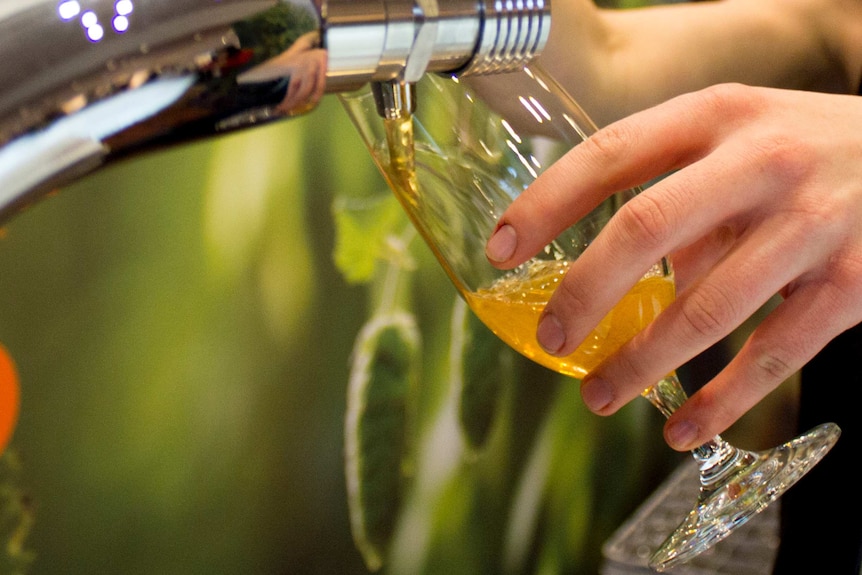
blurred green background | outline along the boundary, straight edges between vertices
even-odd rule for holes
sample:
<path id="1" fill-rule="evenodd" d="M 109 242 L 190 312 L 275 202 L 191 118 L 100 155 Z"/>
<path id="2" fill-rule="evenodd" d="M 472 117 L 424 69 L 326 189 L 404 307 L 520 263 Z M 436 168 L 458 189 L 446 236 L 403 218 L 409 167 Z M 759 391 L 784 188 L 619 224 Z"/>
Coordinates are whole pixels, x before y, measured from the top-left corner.
<path id="1" fill-rule="evenodd" d="M 275 125 L 129 160 L 87 177 L 14 218 L 0 232 L 0 339 L 17 362 L 22 385 L 22 412 L 11 447 L 0 463 L 0 483 L 6 486 L 4 544 L 17 531 L 26 535 L 25 555 L 4 559 L 31 574 L 360 574 L 370 572 L 351 530 L 344 460 L 348 382 L 363 352 L 353 350 L 364 326 L 378 315 L 384 277 L 399 276 L 398 307 L 408 314 L 420 339 L 415 388 L 397 399 L 412 406 L 408 426 L 414 435 L 406 451 L 382 454 L 405 480 L 394 487 L 381 483 L 380 502 L 395 502 L 394 517 L 382 519 L 384 573 L 598 573 L 602 543 L 685 455 L 671 452 L 661 441 L 661 416 L 644 401 L 636 401 L 611 418 L 596 418 L 581 406 L 577 385 L 513 355 L 491 349 L 500 377 L 464 410 L 460 379 L 474 359 L 466 349 L 456 358 L 451 344 L 483 336 L 468 320 L 448 280 L 410 229 L 337 100 L 332 96 L 310 115 Z"/>
<path id="2" fill-rule="evenodd" d="M 377 273 L 359 283 L 348 282 L 334 257 L 339 236 L 333 207 L 361 212 L 391 196 L 338 101 L 332 97 L 311 115 L 281 124 L 134 159 L 87 177 L 8 222 L 0 242 L 0 338 L 19 365 L 23 407 L 9 456 L 16 459 L 14 478 L 30 499 L 34 521 L 25 546 L 35 555 L 28 573 L 210 574 L 215 573 L 367 573 L 351 536 L 345 483 L 343 435 L 352 347 L 363 325 L 374 314 Z M 442 451 L 428 448 L 429 467 L 416 480 L 423 504 L 402 506 L 403 517 L 420 515 L 427 542 L 420 571 L 439 573 L 499 572 L 507 520 L 545 419 L 554 419 L 555 446 L 565 458 L 548 454 L 535 488 L 539 499 L 532 522 L 545 523 L 562 564 L 596 561 L 598 538 L 616 526 L 653 481 L 634 446 L 659 449 L 659 424 L 645 402 L 608 421 L 590 415 L 581 407 L 576 385 L 517 359 L 520 377 L 503 390 L 492 442 L 478 454 L 466 448 L 457 434 L 446 436 L 450 320 L 456 300 L 454 290 L 418 238 L 409 242 L 406 303 L 422 335 L 422 375 L 418 394 L 417 445 L 443 441 Z M 527 554 L 539 553 L 542 543 L 526 538 Z M 392 229 L 409 229 L 399 211 Z M 377 267 L 393 265 L 384 253 Z"/>

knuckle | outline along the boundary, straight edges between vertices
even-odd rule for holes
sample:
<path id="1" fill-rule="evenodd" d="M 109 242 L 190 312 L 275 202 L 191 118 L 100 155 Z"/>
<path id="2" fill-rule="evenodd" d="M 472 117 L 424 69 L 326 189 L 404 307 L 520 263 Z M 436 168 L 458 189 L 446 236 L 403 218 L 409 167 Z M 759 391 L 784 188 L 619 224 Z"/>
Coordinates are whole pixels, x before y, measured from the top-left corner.
<path id="1" fill-rule="evenodd" d="M 772 350 L 757 354 L 754 363 L 754 376 L 752 380 L 755 390 L 764 395 L 774 389 L 782 382 L 789 378 L 795 372 L 795 368 L 785 355 L 776 350 Z"/>
<path id="2" fill-rule="evenodd" d="M 620 395 L 622 402 L 628 401 L 655 383 L 651 378 L 642 357 L 628 351 L 628 346 L 624 345 L 616 351 L 598 368 L 605 380 L 615 382 L 622 391 Z"/>
<path id="3" fill-rule="evenodd" d="M 758 341 L 754 337 L 750 340 L 751 348 L 750 356 L 751 360 L 751 375 L 749 379 L 759 397 L 771 391 L 794 374 L 797 369 L 797 363 L 793 359 L 796 355 L 793 349 L 787 342 L 781 343 L 771 342 L 767 345 Z"/>
<path id="4" fill-rule="evenodd" d="M 687 291 L 684 297 L 680 298 L 680 312 L 686 323 L 696 335 L 708 338 L 715 338 L 725 336 L 730 330 L 730 326 L 735 315 L 733 301 L 725 292 L 716 286 L 707 284 L 703 284 L 694 289 Z"/>
<path id="5" fill-rule="evenodd" d="M 772 103 L 766 96 L 767 92 L 761 88 L 737 82 L 725 82 L 709 86 L 694 93 L 701 105 L 711 109 L 708 111 L 724 113 L 728 117 L 738 117 L 762 113 L 771 107 Z"/>
<path id="6" fill-rule="evenodd" d="M 811 160 L 816 151 L 810 144 L 788 132 L 782 127 L 758 135 L 752 138 L 746 150 L 746 154 L 755 171 L 766 173 L 781 185 L 788 187 L 795 187 L 809 178 L 815 165 Z"/>
<path id="7" fill-rule="evenodd" d="M 717 115 L 728 118 L 735 117 L 748 112 L 753 101 L 750 92 L 747 87 L 737 83 L 720 83 L 683 96 L 690 99 L 693 110 L 698 114 Z"/>
<path id="8" fill-rule="evenodd" d="M 810 178 L 817 165 L 812 159 L 817 153 L 817 146 L 808 139 L 802 138 L 791 123 L 773 120 L 757 123 L 758 130 L 745 130 L 747 135 L 744 147 L 740 148 L 743 163 L 751 169 L 769 176 L 779 184 L 791 185 Z M 728 118 L 728 122 L 740 125 L 751 125 L 751 118 L 770 115 L 774 107 L 761 89 L 736 83 L 726 83 L 709 87 L 692 94 L 694 101 L 693 108 L 698 112 Z"/>
<path id="9" fill-rule="evenodd" d="M 857 251 L 848 248 L 841 253 L 833 255 L 827 263 L 827 288 L 834 291 L 833 301 L 837 304 L 847 306 L 862 301 L 862 250 Z"/>
<path id="10" fill-rule="evenodd" d="M 625 235 L 636 245 L 648 248 L 651 251 L 662 248 L 670 238 L 674 227 L 671 212 L 672 208 L 665 204 L 658 201 L 652 194 L 644 193 L 633 198 L 619 211 L 617 224 L 621 232 Z"/>
<path id="11" fill-rule="evenodd" d="M 862 311 L 862 259 L 851 262 L 828 262 L 825 269 L 811 273 L 809 277 L 793 282 L 784 294 L 785 300 L 800 298 L 811 312 L 811 318 L 805 323 L 809 326 L 806 331 L 794 333 L 785 344 L 788 349 L 787 356 L 794 358 L 806 358 L 812 356 L 824 345 L 826 340 L 857 323 Z"/>
<path id="12" fill-rule="evenodd" d="M 632 122 L 620 121 L 609 125 L 596 132 L 584 141 L 582 145 L 590 154 L 602 159 L 606 159 L 615 157 L 624 150 L 630 149 L 633 143 L 636 143 L 640 138 L 638 130 Z"/>
<path id="13" fill-rule="evenodd" d="M 562 317 L 580 317 L 586 314 L 589 307 L 587 303 L 588 299 L 588 295 L 581 286 L 580 283 L 571 278 L 571 274 L 567 274 L 556 290 L 553 297 L 555 306 L 560 309 L 564 308 L 564 313 L 558 314 Z"/>
<path id="14" fill-rule="evenodd" d="M 765 353 L 760 355 L 756 363 L 757 368 L 762 376 L 761 381 L 767 384 L 782 381 L 791 375 L 793 371 L 791 364 L 787 361 L 778 353 Z"/>

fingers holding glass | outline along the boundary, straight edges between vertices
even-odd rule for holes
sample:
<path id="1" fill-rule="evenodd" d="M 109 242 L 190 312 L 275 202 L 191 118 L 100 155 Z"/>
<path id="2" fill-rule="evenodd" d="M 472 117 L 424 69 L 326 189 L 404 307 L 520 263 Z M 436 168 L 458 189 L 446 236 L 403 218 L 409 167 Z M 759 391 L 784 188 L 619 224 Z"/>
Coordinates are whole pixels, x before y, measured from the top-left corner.
<path id="1" fill-rule="evenodd" d="M 665 423 L 665 439 L 672 448 L 682 451 L 690 449 L 726 429 L 798 370 L 833 338 L 856 323 L 853 318 L 862 311 L 859 295 L 852 302 L 847 293 L 840 294 L 827 282 L 811 281 L 802 286 L 770 312 L 754 330 L 734 358 L 719 374 L 693 395 Z M 837 322 L 834 312 L 838 305 L 850 311 Z"/>
<path id="2" fill-rule="evenodd" d="M 767 225 L 746 236 L 714 267 L 678 295 L 676 300 L 642 332 L 594 370 L 583 382 L 582 393 L 587 406 L 596 413 L 606 415 L 614 412 L 655 382 L 729 334 L 755 313 L 780 289 L 805 269 L 809 262 L 805 258 L 785 249 L 779 242 L 769 243 L 774 234 Z"/>
<path id="3" fill-rule="evenodd" d="M 715 174 L 719 166 L 731 161 L 720 149 L 715 154 L 679 171 L 625 203 L 570 266 L 569 271 L 552 297 L 538 326 L 538 342 L 551 354 L 566 355 L 572 352 L 611 309 L 648 271 L 667 254 L 699 242 L 717 229 L 727 228 L 745 214 L 758 188 L 755 182 L 746 183 L 747 193 L 731 195 L 717 206 L 710 206 L 709 196 L 701 191 L 723 183 Z M 560 218 L 564 210 L 553 210 L 543 206 L 553 206 L 542 195 L 545 189 L 539 188 L 521 202 L 522 208 L 510 216 L 508 211 L 505 217 L 511 224 L 499 230 L 492 243 L 505 235 L 530 237 L 536 233 L 532 229 L 542 229 L 547 218 Z M 579 174 L 574 174 L 571 179 L 578 179 Z M 564 219 L 568 225 L 574 222 Z"/>
<path id="4" fill-rule="evenodd" d="M 636 114 L 598 131 L 546 169 L 531 186 L 516 198 L 500 220 L 486 247 L 486 255 L 494 266 L 506 269 L 517 266 L 533 256 L 562 231 L 585 216 L 602 201 L 617 192 L 635 187 L 671 171 L 698 160 L 714 143 L 715 136 L 695 121 L 687 122 L 681 119 L 694 115 L 680 111 L 691 106 L 691 96 L 675 99 L 650 110 Z M 678 130 L 685 130 L 690 137 L 684 140 L 679 138 Z"/>
<path id="5" fill-rule="evenodd" d="M 680 296 L 653 324 L 593 372 L 583 386 L 584 401 L 597 413 L 610 414 L 658 380 L 734 330 L 778 292 L 833 258 L 836 244 L 861 242 L 851 232 L 852 225 L 809 217 L 819 211 L 847 220 L 842 213 L 855 213 L 850 206 L 835 208 L 831 190 L 812 193 L 811 172 L 779 169 L 798 157 L 800 146 L 768 147 L 763 142 L 787 142 L 770 130 L 764 133 L 722 133 L 693 126 L 686 144 L 680 143 L 679 130 L 685 127 L 684 120 L 669 123 L 673 128 L 663 127 L 669 116 L 697 118 L 693 111 L 711 99 L 695 97 L 676 100 L 620 122 L 590 138 L 545 172 L 504 214 L 486 252 L 497 267 L 511 267 L 532 256 L 563 229 L 579 220 L 598 202 L 624 186 L 650 179 L 666 168 L 679 170 L 624 204 L 574 263 L 547 306 L 537 328 L 537 339 L 549 353 L 562 356 L 572 352 L 649 267 L 668 253 L 679 252 Z M 692 417 L 674 416 L 674 423 L 687 422 L 674 437 L 674 447 L 686 449 L 727 427 L 783 380 L 776 375 L 757 385 L 758 358 L 743 353 L 708 390 L 726 389 L 728 401 L 745 396 L 746 402 L 715 406 L 706 390 L 690 408 Z M 808 349 L 789 355 L 788 365 L 798 368 L 818 350 Z M 789 316 L 779 324 L 788 332 L 798 332 L 799 316 Z M 636 146 L 647 128 L 658 133 L 649 146 Z M 779 346 L 778 336 L 752 340 Z M 814 339 L 820 347 L 838 332 Z M 714 410 L 709 415 L 695 406 L 709 404 Z M 826 317 L 834 316 L 835 310 L 824 310 Z M 734 88 L 720 93 L 738 93 Z"/>

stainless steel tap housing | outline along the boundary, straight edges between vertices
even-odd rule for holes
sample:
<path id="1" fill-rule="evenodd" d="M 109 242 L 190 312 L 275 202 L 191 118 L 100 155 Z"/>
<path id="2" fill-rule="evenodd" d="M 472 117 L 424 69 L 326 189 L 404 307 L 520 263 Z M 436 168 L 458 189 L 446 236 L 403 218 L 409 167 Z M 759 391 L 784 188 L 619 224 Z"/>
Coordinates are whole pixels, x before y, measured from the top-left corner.
<path id="1" fill-rule="evenodd" d="M 2 0 L 0 7 L 0 222 L 45 193 L 115 160 L 138 152 L 207 137 L 312 111 L 322 94 L 353 90 L 369 82 L 408 88 L 427 72 L 463 75 L 506 72 L 522 66 L 543 48 L 550 28 L 550 0 Z"/>

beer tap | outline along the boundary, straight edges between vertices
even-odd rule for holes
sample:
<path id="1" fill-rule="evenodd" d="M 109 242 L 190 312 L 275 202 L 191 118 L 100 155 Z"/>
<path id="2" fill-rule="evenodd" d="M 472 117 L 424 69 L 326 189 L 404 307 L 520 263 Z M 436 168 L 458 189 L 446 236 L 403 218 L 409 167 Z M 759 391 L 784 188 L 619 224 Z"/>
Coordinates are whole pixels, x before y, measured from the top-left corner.
<path id="1" fill-rule="evenodd" d="M 381 115 L 392 118 L 411 113 L 416 105 L 415 83 L 427 72 L 463 76 L 507 72 L 521 67 L 542 50 L 550 28 L 550 0 L 96 0 L 4 0 L 0 5 L 0 208 L 0 222 L 48 192 L 112 162 L 134 154 L 305 114 L 313 110 L 323 94 L 351 91 L 370 83 L 374 89 Z"/>

